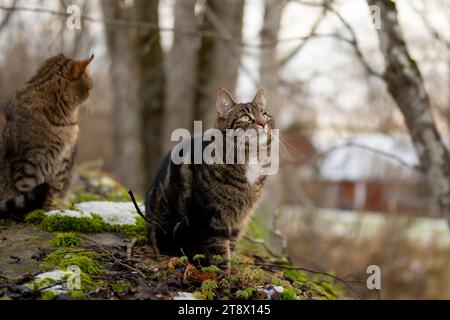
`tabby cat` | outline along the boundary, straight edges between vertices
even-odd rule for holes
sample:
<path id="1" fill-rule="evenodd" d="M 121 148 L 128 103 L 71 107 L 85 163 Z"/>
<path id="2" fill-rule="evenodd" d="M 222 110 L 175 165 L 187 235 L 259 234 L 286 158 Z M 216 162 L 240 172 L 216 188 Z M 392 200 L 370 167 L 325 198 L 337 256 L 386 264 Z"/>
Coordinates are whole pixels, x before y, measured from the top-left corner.
<path id="1" fill-rule="evenodd" d="M 78 108 L 88 97 L 93 83 L 86 70 L 94 57 L 79 61 L 70 59 L 61 54 L 47 60 L 32 78 L 22 89 L 17 92 L 9 102 L 0 107 L 0 218 L 6 214 L 15 215 L 25 213 L 35 209 L 42 208 L 49 210 L 55 207 L 54 200 L 64 197 L 70 184 L 78 136 Z"/>
<path id="2" fill-rule="evenodd" d="M 222 261 L 229 261 L 234 250 L 236 242 L 244 228 L 248 219 L 260 197 L 266 177 L 252 172 L 247 157 L 245 163 L 237 164 L 186 164 L 175 164 L 170 153 L 163 160 L 155 179 L 146 196 L 146 217 L 149 222 L 148 233 L 156 252 L 172 255 L 186 255 L 205 254 L 210 260 L 219 254 L 223 257 Z M 275 125 L 274 118 L 267 112 L 265 91 L 260 89 L 251 103 L 236 103 L 225 89 L 218 91 L 216 104 L 217 112 L 216 128 L 225 136 L 227 129 L 252 129 L 266 136 L 268 145 L 270 146 Z M 195 137 L 189 142 L 193 144 L 200 137 Z M 203 142 L 203 148 L 213 142 Z M 237 144 L 231 146 L 237 151 Z"/>

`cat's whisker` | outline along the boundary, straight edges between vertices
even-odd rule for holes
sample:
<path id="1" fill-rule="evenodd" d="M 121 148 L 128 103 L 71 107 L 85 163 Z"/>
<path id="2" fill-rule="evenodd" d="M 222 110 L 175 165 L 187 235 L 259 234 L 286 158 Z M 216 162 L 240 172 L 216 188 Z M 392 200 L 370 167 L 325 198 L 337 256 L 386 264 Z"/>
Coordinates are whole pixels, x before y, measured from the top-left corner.
<path id="1" fill-rule="evenodd" d="M 293 158 L 298 157 L 302 158 L 304 157 L 302 153 L 297 149 L 287 142 L 288 141 L 283 140 L 283 138 L 272 135 L 272 138 L 277 141 L 282 150 L 288 157 Z M 294 155 L 293 155 L 291 150 L 288 149 L 289 146 L 294 152 Z"/>

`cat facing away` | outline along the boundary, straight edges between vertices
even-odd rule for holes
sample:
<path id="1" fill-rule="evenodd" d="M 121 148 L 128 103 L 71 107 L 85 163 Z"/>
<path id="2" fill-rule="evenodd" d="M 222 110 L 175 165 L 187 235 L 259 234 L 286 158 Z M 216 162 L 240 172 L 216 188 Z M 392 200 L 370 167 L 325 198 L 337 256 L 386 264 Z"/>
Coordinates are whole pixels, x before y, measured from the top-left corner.
<path id="1" fill-rule="evenodd" d="M 63 198 L 70 185 L 78 136 L 78 108 L 87 99 L 92 88 L 92 81 L 87 72 L 87 68 L 94 57 L 84 60 L 72 60 L 61 54 L 47 60 L 25 86 L 14 94 L 12 99 L 0 107 L 0 217 L 5 214 L 12 215 L 19 215 L 40 208 L 48 210 L 55 208 L 54 200 Z"/>
<path id="2" fill-rule="evenodd" d="M 229 164 L 224 163 L 176 164 L 171 159 L 171 152 L 162 161 L 155 179 L 146 196 L 146 217 L 149 222 L 148 226 L 149 238 L 155 250 L 159 253 L 170 255 L 186 255 L 205 254 L 210 260 L 219 254 L 228 263 L 235 249 L 236 243 L 261 195 L 266 176 L 257 174 L 251 170 L 248 157 L 244 163 Z M 218 92 L 216 105 L 217 113 L 216 128 L 225 136 L 228 129 L 247 131 L 251 129 L 265 136 L 269 147 L 272 140 L 272 132 L 275 128 L 274 118 L 267 111 L 265 90 L 260 89 L 251 103 L 236 103 L 224 88 Z M 232 143 L 233 152 L 237 152 L 239 143 Z M 203 149 L 209 144 L 203 141 Z M 189 142 L 193 144 L 196 136 Z"/>

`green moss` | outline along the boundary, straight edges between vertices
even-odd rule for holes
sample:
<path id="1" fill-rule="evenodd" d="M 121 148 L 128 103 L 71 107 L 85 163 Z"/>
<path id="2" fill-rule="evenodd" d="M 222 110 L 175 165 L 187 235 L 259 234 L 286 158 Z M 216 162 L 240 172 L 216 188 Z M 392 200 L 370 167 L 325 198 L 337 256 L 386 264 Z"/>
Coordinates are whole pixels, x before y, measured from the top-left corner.
<path id="1" fill-rule="evenodd" d="M 95 279 L 98 275 L 102 274 L 101 262 L 103 261 L 103 255 L 92 251 L 72 252 L 67 248 L 59 248 L 45 257 L 42 264 L 43 267 L 49 270 L 66 270 L 72 266 L 77 266 L 81 269 L 80 280 L 81 288 L 78 290 L 70 290 L 67 294 L 71 297 L 77 299 L 85 298 L 86 294 L 95 290 L 103 285 L 100 281 Z M 37 289 L 53 284 L 55 280 L 49 279 L 45 279 L 33 283 L 34 288 Z"/>
<path id="2" fill-rule="evenodd" d="M 46 216 L 45 215 L 45 211 L 43 210 L 36 210 L 29 213 L 25 216 L 25 221 L 26 223 L 38 225 L 39 224 L 43 221 Z"/>
<path id="3" fill-rule="evenodd" d="M 236 298 L 244 300 L 247 300 L 252 298 L 256 296 L 257 292 L 258 291 L 254 288 L 251 287 L 244 290 L 238 290 L 235 294 Z"/>
<path id="4" fill-rule="evenodd" d="M 44 216 L 41 222 L 41 228 L 48 232 L 74 232 L 89 233 L 112 232 L 122 233 L 124 235 L 130 238 L 136 237 L 138 241 L 138 244 L 144 244 L 148 243 L 146 224 L 145 220 L 137 216 L 135 225 L 111 225 L 105 222 L 99 214 L 91 214 L 91 217 L 82 217 L 84 218 L 64 216 L 60 214 L 56 214 L 51 216 Z"/>
<path id="5" fill-rule="evenodd" d="M 94 259 L 91 257 L 85 255 L 75 254 L 69 254 L 63 257 L 65 258 L 60 262 L 59 266 L 64 269 L 66 269 L 71 266 L 77 266 L 84 272 L 91 275 L 95 275 L 100 273 L 101 271 L 99 263 Z"/>
<path id="6" fill-rule="evenodd" d="M 307 281 L 307 278 L 305 274 L 297 270 L 285 270 L 283 273 L 283 277 L 288 280 L 295 282 L 296 281 L 303 283 Z"/>
<path id="7" fill-rule="evenodd" d="M 297 295 L 296 293 L 293 289 L 285 288 L 281 294 L 281 300 L 295 300 L 297 299 Z"/>
<path id="8" fill-rule="evenodd" d="M 336 298 L 333 288 L 330 283 L 324 282 L 320 282 L 322 283 L 317 284 L 316 290 L 320 293 L 324 295 L 330 300 L 335 300 Z"/>
<path id="9" fill-rule="evenodd" d="M 66 250 L 68 249 L 59 249 L 49 254 L 44 260 L 44 266 L 45 266 L 51 269 L 58 269 L 65 270 L 71 266 L 78 266 L 82 272 L 88 275 L 96 275 L 101 273 L 101 267 L 99 262 L 103 259 L 102 255 L 98 253 L 90 251 L 86 251 L 75 253 L 71 253 Z"/>
<path id="10" fill-rule="evenodd" d="M 129 290 L 131 286 L 131 283 L 127 281 L 119 281 L 111 284 L 111 289 L 115 292 L 119 294 L 122 294 Z"/>
<path id="11" fill-rule="evenodd" d="M 46 291 L 45 291 L 41 293 L 41 295 L 40 299 L 43 300 L 51 300 L 55 299 L 58 295 L 54 292 L 50 290 Z"/>
<path id="12" fill-rule="evenodd" d="M 198 300 L 207 300 L 205 296 L 200 292 L 194 292 L 193 295 L 194 298 Z"/>
<path id="13" fill-rule="evenodd" d="M 81 245 L 81 240 L 78 236 L 73 233 L 58 233 L 54 239 L 50 241 L 50 245 L 54 247 L 61 248 L 68 248 L 77 247 Z"/>
<path id="14" fill-rule="evenodd" d="M 98 215 L 93 214 L 92 217 L 79 218 L 60 215 L 61 214 L 56 214 L 51 216 L 45 216 L 41 224 L 42 229 L 48 232 L 71 232 L 94 233 L 98 233 L 104 231 L 108 231 L 112 227 L 105 223 L 102 218 Z"/>

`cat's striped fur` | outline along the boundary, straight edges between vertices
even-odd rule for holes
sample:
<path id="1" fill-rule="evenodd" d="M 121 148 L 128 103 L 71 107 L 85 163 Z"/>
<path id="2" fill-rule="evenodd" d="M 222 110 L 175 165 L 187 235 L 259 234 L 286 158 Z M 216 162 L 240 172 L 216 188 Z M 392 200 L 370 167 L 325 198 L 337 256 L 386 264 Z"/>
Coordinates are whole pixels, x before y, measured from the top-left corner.
<path id="1" fill-rule="evenodd" d="M 12 99 L 0 108 L 0 218 L 6 214 L 22 214 L 38 208 L 50 209 L 54 207 L 54 200 L 64 197 L 70 184 L 78 136 L 78 107 L 88 98 L 93 82 L 87 74 L 87 67 L 94 57 L 80 61 L 70 59 L 61 54 L 46 61 L 43 65 L 26 85 L 14 95 Z"/>
<path id="2" fill-rule="evenodd" d="M 185 254 L 189 256 L 197 254 L 206 254 L 210 258 L 216 255 L 223 255 L 228 261 L 235 248 L 236 242 L 244 228 L 248 219 L 260 197 L 265 180 L 265 176 L 258 176 L 249 178 L 249 166 L 245 164 L 183 164 L 177 165 L 172 162 L 170 154 L 165 157 L 155 179 L 146 197 L 146 215 L 150 222 L 149 227 L 149 236 L 156 250 L 162 253 L 176 255 Z M 223 89 L 218 92 L 217 103 L 217 117 L 216 128 L 225 133 L 227 129 L 244 129 L 265 130 L 269 138 L 275 126 L 274 119 L 267 113 L 265 91 L 260 89 L 252 103 L 236 104 L 229 94 Z M 203 143 L 204 148 L 209 143 Z"/>

